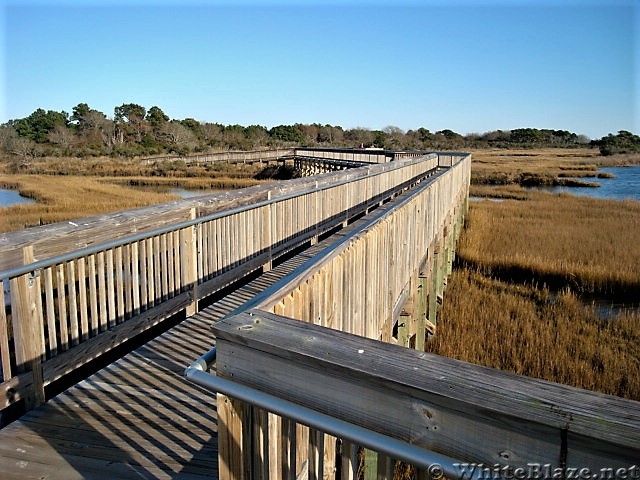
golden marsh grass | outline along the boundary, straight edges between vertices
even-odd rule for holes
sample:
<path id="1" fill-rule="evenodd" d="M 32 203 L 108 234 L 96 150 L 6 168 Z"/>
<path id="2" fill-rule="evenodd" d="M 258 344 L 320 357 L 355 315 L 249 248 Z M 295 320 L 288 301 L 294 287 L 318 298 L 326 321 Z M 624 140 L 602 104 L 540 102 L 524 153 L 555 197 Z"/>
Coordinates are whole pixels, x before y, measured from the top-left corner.
<path id="1" fill-rule="evenodd" d="M 498 203 L 486 201 L 472 202 L 467 222 L 468 228 L 458 244 L 457 252 L 462 262 L 477 268 L 486 274 L 519 281 L 528 279 L 561 288 L 566 285 L 578 291 L 640 297 L 640 242 L 636 241 L 640 236 L 640 203 L 632 201 L 616 201 L 533 192 L 526 201 L 506 200 Z"/>
<path id="2" fill-rule="evenodd" d="M 640 164 L 640 155 L 616 155 L 608 157 L 601 157 L 596 149 L 580 149 L 494 150 L 488 149 L 484 150 L 473 151 L 472 172 L 472 183 L 477 184 L 502 185 L 511 184 L 549 185 L 566 183 L 568 177 L 597 181 L 597 178 L 610 178 L 610 176 L 597 171 L 597 167 Z"/>
<path id="3" fill-rule="evenodd" d="M 14 162 L 0 162 L 0 187 L 15 189 L 22 195 L 36 200 L 35 204 L 26 204 L 0 208 L 0 232 L 4 232 L 122 210 L 166 202 L 178 199 L 178 195 L 167 193 L 170 188 L 221 190 L 243 188 L 263 182 L 252 178 L 264 168 L 258 165 L 228 164 L 188 165 L 183 162 L 170 162 L 153 166 L 130 160 L 102 158 L 98 159 L 38 159 L 18 164 Z"/>
<path id="4" fill-rule="evenodd" d="M 444 303 L 438 319 L 438 333 L 427 346 L 429 351 L 465 361 L 639 401 L 640 398 L 640 321 L 640 241 L 640 202 L 604 200 L 530 190 L 514 184 L 494 186 L 482 184 L 471 186 L 471 195 L 503 200 L 471 202 L 466 224 L 457 247 L 458 264 L 448 282 Z M 480 152 L 473 157 L 472 170 L 476 176 L 489 175 L 515 176 L 523 172 L 554 176 L 576 172 L 590 172 L 597 176 L 597 166 L 640 163 L 639 155 L 605 159 L 579 151 L 517 151 L 513 152 Z M 605 300 L 630 302 L 634 307 L 606 317 L 584 297 L 593 293 Z"/>
<path id="5" fill-rule="evenodd" d="M 630 310 L 610 319 L 601 318 L 594 307 L 583 303 L 569 290 L 553 293 L 547 290 L 495 280 L 468 268 L 455 270 L 449 280 L 438 326 L 438 332 L 428 344 L 428 350 L 448 357 L 533 377 L 631 399 L 640 400 L 640 330 L 640 313 Z"/>
<path id="6" fill-rule="evenodd" d="M 0 207 L 0 231 L 4 232 L 38 225 L 70 220 L 93 215 L 170 201 L 179 197 L 173 195 L 149 192 L 139 192 L 134 189 L 112 184 L 104 183 L 99 178 L 71 176 L 29 175 L 0 175 L 0 183 L 7 185 L 16 185 L 22 195 L 35 199 L 37 203 Z"/>

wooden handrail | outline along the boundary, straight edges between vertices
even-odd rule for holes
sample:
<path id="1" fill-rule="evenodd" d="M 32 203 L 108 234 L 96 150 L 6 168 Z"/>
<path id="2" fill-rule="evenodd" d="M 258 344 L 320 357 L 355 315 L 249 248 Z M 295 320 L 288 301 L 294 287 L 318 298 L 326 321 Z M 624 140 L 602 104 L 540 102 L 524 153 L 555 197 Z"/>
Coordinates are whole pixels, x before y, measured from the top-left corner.
<path id="1" fill-rule="evenodd" d="M 218 213 L 224 215 L 239 208 L 251 209 L 262 202 L 272 202 L 285 197 L 297 196 L 319 190 L 336 187 L 365 177 L 381 175 L 416 164 L 423 160 L 411 158 L 403 161 L 338 172 L 332 172 L 321 175 L 224 192 L 217 192 L 209 195 L 184 199 L 164 204 L 145 207 L 80 219 L 72 222 L 63 222 L 0 234 L 0 278 L 7 278 L 3 271 L 24 265 L 22 258 L 22 247 L 33 246 L 36 259 L 44 260 L 63 254 L 98 245 L 107 244 L 129 236 L 165 228 L 171 230 L 174 225 L 190 220 L 191 209 L 196 208 L 196 218 Z M 438 155 L 432 154 L 420 158 L 438 159 Z M 429 169 L 439 164 L 436 159 L 435 165 L 429 165 Z"/>
<path id="2" fill-rule="evenodd" d="M 356 216 L 428 175 L 439 163 L 436 155 L 426 156 L 246 189 L 194 200 L 99 217 L 68 225 L 56 225 L 5 235 L 0 250 L 3 275 L 9 287 L 9 303 L 3 297 L 0 312 L 0 349 L 2 353 L 2 382 L 0 386 L 0 409 L 24 398 L 28 409 L 44 399 L 44 387 L 144 330 L 180 311 L 196 312 L 198 300 L 259 268 L 269 268 L 273 259 Z M 154 227 L 154 211 L 170 212 L 161 228 Z M 135 221 L 116 225 L 127 216 Z"/>
<path id="3" fill-rule="evenodd" d="M 482 464 L 488 471 L 486 478 L 540 478 L 525 473 L 553 472 L 552 478 L 573 478 L 569 472 L 585 471 L 604 476 L 582 478 L 611 478 L 618 469 L 629 473 L 640 457 L 640 402 L 628 400 L 522 376 L 389 344 L 256 310 L 252 310 L 217 322 L 213 328 L 217 339 L 217 375 L 232 381 L 419 447 L 461 460 L 460 470 L 455 478 L 465 478 L 464 464 Z M 525 476 L 510 476 L 518 468 Z M 266 426 L 257 424 L 258 433 Z"/>
<path id="4" fill-rule="evenodd" d="M 419 182 L 411 192 L 382 206 L 372 215 L 360 221 L 358 228 L 329 246 L 241 308 L 252 308 L 384 342 L 423 349 L 427 333 L 435 329 L 437 300 L 444 288 L 444 281 L 453 257 L 452 253 L 466 208 L 470 176 L 470 155 L 443 160 L 453 166 Z M 312 433 L 285 420 L 261 413 L 254 422 L 246 417 L 247 405 L 219 394 L 217 399 L 221 450 L 219 464 L 226 467 L 220 473 L 220 478 L 238 478 L 247 456 L 251 457 L 255 452 L 241 449 L 239 459 L 235 448 L 224 449 L 228 442 L 248 441 L 243 432 L 259 430 L 264 438 L 292 437 L 296 430 L 296 444 L 307 442 Z M 262 458 L 268 457 L 269 478 L 278 478 L 285 475 L 284 459 L 294 455 L 285 446 L 272 444 Z M 319 455 L 326 457 L 324 476 L 332 479 L 335 462 L 336 438 L 321 435 L 324 452 Z M 350 455 L 348 447 L 343 459 L 349 469 Z M 267 382 L 271 375 L 259 368 Z M 296 359 L 292 358 L 291 368 L 295 368 Z M 306 460 L 298 455 L 300 465 Z M 388 465 L 388 458 L 379 460 Z M 315 475 L 323 476 L 322 469 Z"/>

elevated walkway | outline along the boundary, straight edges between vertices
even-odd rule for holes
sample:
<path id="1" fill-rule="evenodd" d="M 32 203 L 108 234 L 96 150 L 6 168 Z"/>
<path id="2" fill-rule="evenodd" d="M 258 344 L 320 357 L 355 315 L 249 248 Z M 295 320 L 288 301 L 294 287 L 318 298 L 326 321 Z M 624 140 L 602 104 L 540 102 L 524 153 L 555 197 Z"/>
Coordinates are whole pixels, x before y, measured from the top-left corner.
<path id="1" fill-rule="evenodd" d="M 288 274 L 368 221 L 368 217 L 364 216 L 218 299 L 201 311 L 33 410 L 0 431 L 0 476 L 3 480 L 24 479 L 132 479 L 149 478 L 208 479 L 217 478 L 218 467 L 217 418 L 214 394 L 183 378 L 184 368 L 196 357 L 213 346 L 212 324 L 232 312 Z M 391 209 L 403 198 L 403 194 L 377 208 L 374 212 Z"/>

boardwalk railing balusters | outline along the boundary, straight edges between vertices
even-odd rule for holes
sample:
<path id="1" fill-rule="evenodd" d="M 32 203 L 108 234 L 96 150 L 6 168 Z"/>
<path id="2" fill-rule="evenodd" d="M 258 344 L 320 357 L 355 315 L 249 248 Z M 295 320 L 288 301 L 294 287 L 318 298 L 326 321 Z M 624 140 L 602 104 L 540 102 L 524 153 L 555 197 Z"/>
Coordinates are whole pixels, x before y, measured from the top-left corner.
<path id="1" fill-rule="evenodd" d="M 425 341 L 438 330 L 437 314 L 468 205 L 470 156 L 465 154 L 333 149 L 296 149 L 294 158 L 252 151 L 244 161 L 292 161 L 302 172 L 323 174 L 0 235 L 0 273 L 4 294 L 0 299 L 1 414 L 21 405 L 34 410 L 0 431 L 0 471 L 9 477 L 120 478 L 170 478 L 183 473 L 191 478 L 302 478 L 391 479 L 396 458 L 416 465 L 418 478 L 437 477 L 433 462 L 439 462 L 448 478 L 541 478 L 539 469 L 514 473 L 510 469 L 541 464 L 542 476 L 570 478 L 569 468 L 587 468 L 602 478 L 637 478 L 640 453 L 640 404 L 424 354 Z M 81 366 L 174 314 L 191 315 L 168 331 L 37 408 L 57 383 Z M 214 341 L 209 325 L 218 319 L 213 332 L 219 337 L 215 347 L 187 368 L 186 377 L 217 392 L 216 400 L 178 376 L 187 358 Z M 455 463 L 485 465 L 478 470 L 457 471 Z M 241 161 L 242 155 L 232 154 L 225 161 Z"/>
<path id="2" fill-rule="evenodd" d="M 571 471 L 586 469 L 599 475 L 637 474 L 640 455 L 640 403 L 502 372 L 424 353 L 426 337 L 437 329 L 436 313 L 453 260 L 455 245 L 468 206 L 469 158 L 442 154 L 438 160 L 450 168 L 419 184 L 391 208 L 372 215 L 359 229 L 341 239 L 214 326 L 216 337 L 216 373 L 207 373 L 202 361 L 187 369 L 187 377 L 217 393 L 220 478 L 361 478 L 355 474 L 364 466 L 364 479 L 393 479 L 393 458 L 418 466 L 418 478 L 425 478 L 441 467 L 447 478 L 533 478 L 545 467 L 555 477 L 569 478 Z"/>
<path id="3" fill-rule="evenodd" d="M 195 313 L 199 300 L 257 269 L 268 269 L 274 259 L 365 212 L 373 206 L 432 174 L 438 169 L 438 156 L 434 153 L 406 159 L 280 183 L 213 195 L 202 199 L 175 202 L 174 207 L 163 205 L 5 234 L 0 242 L 0 279 L 8 290 L 0 316 L 0 346 L 2 350 L 2 382 L 0 392 L 0 409 L 23 399 L 28 410 L 44 402 L 46 386 L 166 318 L 180 312 Z M 162 226 L 154 229 L 152 219 L 155 211 Z"/>

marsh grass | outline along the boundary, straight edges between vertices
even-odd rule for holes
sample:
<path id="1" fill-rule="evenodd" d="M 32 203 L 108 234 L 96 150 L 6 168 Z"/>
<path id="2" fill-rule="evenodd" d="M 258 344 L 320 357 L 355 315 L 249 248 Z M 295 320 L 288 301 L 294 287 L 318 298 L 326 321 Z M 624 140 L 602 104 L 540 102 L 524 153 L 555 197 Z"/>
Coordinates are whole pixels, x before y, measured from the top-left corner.
<path id="1" fill-rule="evenodd" d="M 181 197 L 168 193 L 169 188 L 220 190 L 239 189 L 266 181 L 254 179 L 265 169 L 260 165 L 230 164 L 225 163 L 189 165 L 183 161 L 166 162 L 150 165 L 133 160 L 104 158 L 92 159 L 64 158 L 0 161 L 0 187 L 18 190 L 21 195 L 37 200 L 35 204 L 0 207 L 0 232 L 15 230 L 46 224 L 171 201 Z"/>
<path id="2" fill-rule="evenodd" d="M 462 264 L 475 268 L 487 275 L 519 282 L 531 280 L 559 289 L 568 286 L 580 293 L 594 293 L 629 298 L 640 298 L 640 242 L 635 241 L 640 235 L 640 203 L 632 201 L 617 201 L 575 197 L 567 194 L 555 195 L 542 192 L 530 192 L 525 201 L 506 200 L 500 203 L 488 202 L 475 202 L 471 206 L 467 222 L 468 227 L 457 248 L 458 257 Z"/>
<path id="3" fill-rule="evenodd" d="M 438 333 L 427 346 L 429 351 L 457 359 L 630 399 L 640 400 L 640 317 L 638 307 L 640 295 L 640 202 L 606 200 L 537 191 L 508 183 L 500 186 L 471 185 L 470 195 L 504 200 L 472 202 L 457 249 L 457 266 L 449 280 L 438 324 Z M 511 176 L 524 172 L 578 177 L 575 172 L 597 173 L 597 167 L 639 163 L 640 156 L 598 157 L 585 152 L 525 152 L 487 152 L 474 156 L 471 170 L 481 174 Z M 584 300 L 590 294 L 615 302 L 629 303 L 634 307 L 604 318 L 596 306 Z"/>
<path id="4" fill-rule="evenodd" d="M 151 177 L 184 177 L 223 176 L 231 178 L 251 178 L 260 172 L 264 167 L 259 164 L 232 164 L 224 162 L 208 163 L 189 163 L 182 160 L 165 161 L 153 163 L 132 159 L 102 157 L 96 158 L 71 158 L 45 157 L 32 159 L 15 159 L 0 161 L 0 173 L 17 174 L 48 175 L 64 175 L 114 177 L 134 177 L 138 176 Z"/>
<path id="5" fill-rule="evenodd" d="M 640 155 L 616 155 L 609 157 L 601 157 L 596 149 L 541 149 L 539 150 L 481 150 L 473 152 L 472 183 L 480 185 L 502 185 L 543 186 L 581 186 L 590 187 L 595 186 L 593 182 L 586 182 L 582 183 L 566 178 L 611 178 L 611 174 L 597 171 L 598 167 L 640 164 Z"/>
<path id="6" fill-rule="evenodd" d="M 225 190 L 248 187 L 262 182 L 251 179 L 220 177 L 222 178 L 122 177 L 100 177 L 44 175 L 0 175 L 0 186 L 17 189 L 21 195 L 36 200 L 34 204 L 0 207 L 0 232 L 4 232 L 111 212 L 172 201 L 180 198 L 179 195 L 163 192 L 162 188 L 206 189 Z M 137 187 L 158 187 L 159 191 L 155 191 Z"/>
<path id="7" fill-rule="evenodd" d="M 602 319 L 593 306 L 585 305 L 569 288 L 557 293 L 531 285 L 515 284 L 494 279 L 467 267 L 455 271 L 449 281 L 436 336 L 428 344 L 428 350 L 448 357 L 533 377 L 631 399 L 640 400 L 640 330 L 640 316 L 637 311 L 630 310 L 610 319 Z"/>
<path id="8" fill-rule="evenodd" d="M 179 197 L 172 195 L 149 192 L 137 192 L 133 189 L 102 182 L 98 179 L 89 177 L 38 175 L 23 175 L 7 177 L 2 175 L 0 179 L 1 184 L 9 182 L 15 184 L 23 196 L 35 199 L 37 203 L 25 205 L 17 205 L 0 208 L 0 231 L 6 232 L 38 225 L 70 220 L 93 215 L 170 201 Z"/>
<path id="9" fill-rule="evenodd" d="M 221 190 L 225 190 L 243 188 L 262 183 L 252 178 L 231 178 L 224 175 L 219 177 L 189 177 L 185 178 L 179 177 L 106 177 L 100 182 L 111 184 L 132 187 L 158 187 L 161 191 L 162 189 L 179 188 L 197 190 L 208 190 L 212 189 Z"/>

